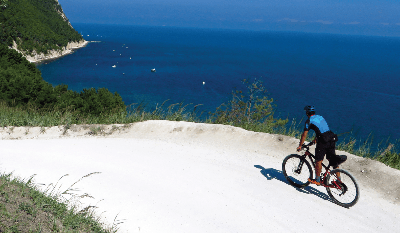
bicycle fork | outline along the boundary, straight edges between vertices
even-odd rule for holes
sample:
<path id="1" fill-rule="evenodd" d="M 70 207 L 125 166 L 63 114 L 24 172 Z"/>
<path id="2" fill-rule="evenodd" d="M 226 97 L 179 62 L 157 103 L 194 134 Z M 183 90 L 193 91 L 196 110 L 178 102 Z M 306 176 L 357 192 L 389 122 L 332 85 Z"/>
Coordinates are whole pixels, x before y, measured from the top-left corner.
<path id="1" fill-rule="evenodd" d="M 299 164 L 296 170 L 294 170 L 295 173 L 300 174 L 304 163 L 305 158 L 303 156 L 302 159 L 301 159 Z"/>

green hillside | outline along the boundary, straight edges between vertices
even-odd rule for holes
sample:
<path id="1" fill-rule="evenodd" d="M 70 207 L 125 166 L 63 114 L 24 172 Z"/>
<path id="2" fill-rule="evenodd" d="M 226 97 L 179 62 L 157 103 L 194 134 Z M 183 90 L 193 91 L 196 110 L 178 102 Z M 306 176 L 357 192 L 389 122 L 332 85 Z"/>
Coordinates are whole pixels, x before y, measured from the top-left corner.
<path id="1" fill-rule="evenodd" d="M 17 44 L 19 50 L 26 51 L 30 53 L 35 50 L 39 53 L 45 53 L 49 50 L 54 49 L 59 49 L 65 46 L 72 41 L 79 41 L 83 40 L 82 36 L 70 26 L 68 19 L 64 16 L 63 11 L 57 0 L 0 0 L 0 42 L 9 46 L 12 46 L 14 40 Z"/>
<path id="2" fill-rule="evenodd" d="M 125 112 L 125 106 L 118 92 L 113 94 L 105 88 L 101 88 L 97 90 L 93 88 L 89 89 L 85 89 L 80 93 L 74 91 L 68 90 L 66 85 L 59 85 L 54 87 L 42 79 L 40 71 L 20 54 L 4 45 L 0 44 L 0 102 L 6 102 L 9 107 L 27 107 L 44 110 L 57 109 L 62 111 L 69 110 L 81 115 L 93 115 L 106 114 L 112 112 Z"/>
<path id="3" fill-rule="evenodd" d="M 19 53 L 8 47 L 16 41 L 19 50 L 30 52 L 46 53 L 49 49 L 60 49 L 68 44 L 68 42 L 83 40 L 80 34 L 74 30 L 63 13 L 62 9 L 57 0 L 0 0 L 0 104 L 4 104 L 8 107 L 16 107 L 31 111 L 33 110 L 42 112 L 55 110 L 63 112 L 68 111 L 72 111 L 74 115 L 84 116 L 91 115 L 100 115 L 125 112 L 126 107 L 118 93 L 111 93 L 105 88 L 101 88 L 97 90 L 93 88 L 85 89 L 79 93 L 68 89 L 67 85 L 59 85 L 54 87 L 43 79 L 39 70 Z"/>

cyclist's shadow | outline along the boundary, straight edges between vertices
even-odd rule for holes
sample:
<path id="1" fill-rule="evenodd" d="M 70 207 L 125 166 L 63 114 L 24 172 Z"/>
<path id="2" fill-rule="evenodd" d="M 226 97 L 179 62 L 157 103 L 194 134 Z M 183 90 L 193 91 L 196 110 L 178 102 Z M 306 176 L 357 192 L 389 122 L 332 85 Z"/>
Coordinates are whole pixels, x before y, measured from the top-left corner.
<path id="1" fill-rule="evenodd" d="M 293 186 L 289 183 L 288 182 L 282 172 L 282 171 L 274 169 L 275 168 L 267 168 L 267 169 L 259 165 L 254 165 L 255 168 L 261 169 L 260 171 L 263 176 L 264 176 L 269 180 L 275 179 L 293 187 L 294 188 L 298 191 L 303 193 L 312 194 L 317 196 L 323 199 L 331 202 L 334 203 L 327 194 L 324 193 L 310 186 L 308 186 L 304 188 L 298 188 Z"/>

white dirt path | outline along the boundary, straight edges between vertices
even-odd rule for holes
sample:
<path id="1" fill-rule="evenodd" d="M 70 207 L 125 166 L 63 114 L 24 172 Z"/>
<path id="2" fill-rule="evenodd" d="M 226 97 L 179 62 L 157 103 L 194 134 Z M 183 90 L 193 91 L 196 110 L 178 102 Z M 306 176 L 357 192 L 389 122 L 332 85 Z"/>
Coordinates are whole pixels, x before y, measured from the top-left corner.
<path id="1" fill-rule="evenodd" d="M 94 128 L 73 125 L 68 131 L 58 127 L 49 128 L 40 134 L 40 128 L 9 128 L 0 130 L 2 154 L 0 164 L 0 172 L 13 172 L 14 175 L 27 179 L 35 173 L 35 183 L 48 185 L 55 182 L 66 173 L 70 175 L 62 178 L 60 191 L 64 191 L 73 183 L 85 175 L 93 172 L 102 172 L 81 180 L 76 186 L 78 194 L 88 193 L 95 198 L 82 198 L 82 206 L 97 205 L 97 213 L 110 225 L 116 216 L 122 223 L 119 232 L 253 232 L 397 232 L 400 227 L 400 206 L 397 198 L 398 184 L 395 183 L 388 187 L 381 183 L 382 188 L 375 190 L 370 186 L 370 179 L 379 181 L 382 177 L 374 178 L 373 170 L 383 170 L 391 176 L 400 178 L 398 171 L 379 164 L 349 155 L 348 167 L 342 167 L 353 173 L 357 178 L 361 187 L 361 196 L 359 201 L 354 207 L 347 209 L 334 204 L 329 198 L 324 188 L 311 186 L 301 190 L 288 185 L 282 173 L 281 166 L 283 158 L 290 153 L 294 153 L 299 140 L 289 137 L 251 132 L 230 126 L 198 124 L 183 122 L 149 121 L 133 124 L 128 128 L 120 126 L 101 126 L 105 135 L 93 135 Z M 363 178 L 369 170 L 372 177 Z"/>

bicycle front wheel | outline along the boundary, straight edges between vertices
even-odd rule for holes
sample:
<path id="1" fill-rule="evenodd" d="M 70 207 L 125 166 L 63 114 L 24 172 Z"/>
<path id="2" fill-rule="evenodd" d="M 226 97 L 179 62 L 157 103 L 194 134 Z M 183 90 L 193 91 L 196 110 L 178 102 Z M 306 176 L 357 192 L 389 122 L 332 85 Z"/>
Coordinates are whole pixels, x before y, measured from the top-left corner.
<path id="1" fill-rule="evenodd" d="M 326 188 L 328 195 L 332 198 L 335 203 L 339 205 L 347 208 L 352 206 L 356 204 L 359 198 L 360 194 L 359 187 L 357 182 L 355 178 L 348 172 L 342 169 L 334 169 L 327 175 L 326 180 L 326 185 L 328 185 Z M 338 176 L 341 177 L 338 182 Z"/>
<path id="2" fill-rule="evenodd" d="M 282 170 L 285 177 L 291 185 L 301 188 L 308 186 L 311 183 L 307 180 L 312 178 L 313 174 L 311 166 L 308 161 L 304 158 L 296 154 L 294 154 L 287 156 L 283 161 L 282 166 Z"/>

